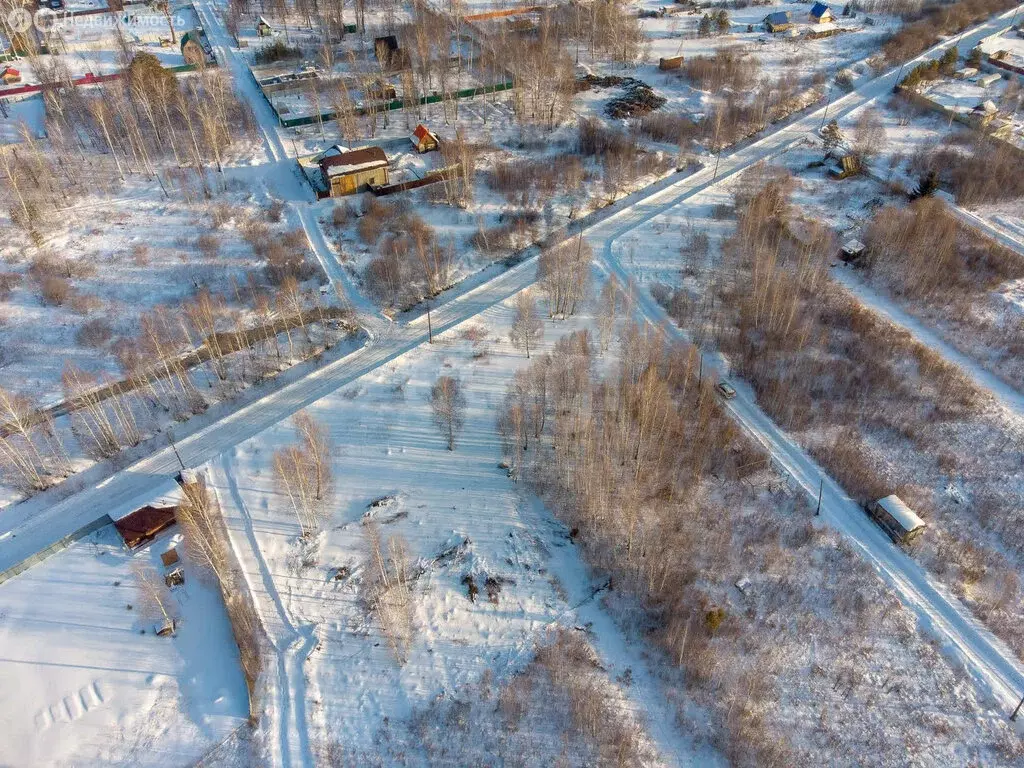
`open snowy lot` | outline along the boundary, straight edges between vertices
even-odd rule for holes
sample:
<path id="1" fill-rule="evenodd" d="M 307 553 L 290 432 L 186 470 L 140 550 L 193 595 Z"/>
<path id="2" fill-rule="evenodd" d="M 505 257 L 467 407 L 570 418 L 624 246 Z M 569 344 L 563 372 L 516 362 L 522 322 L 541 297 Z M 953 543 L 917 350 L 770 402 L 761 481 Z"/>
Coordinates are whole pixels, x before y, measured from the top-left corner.
<path id="1" fill-rule="evenodd" d="M 501 305 L 305 410 L 328 429 L 333 443 L 334 489 L 324 530 L 311 541 L 300 540 L 298 524 L 272 468 L 273 451 L 294 439 L 293 425 L 283 422 L 210 463 L 206 469 L 228 524 L 231 539 L 280 662 L 269 667 L 262 737 L 273 762 L 291 764 L 339 746 L 346 755 L 375 755 L 375 736 L 385 724 L 399 722 L 439 698 L 456 697 L 487 674 L 500 683 L 526 665 L 548 629 L 571 625 L 593 598 L 594 586 L 574 553 L 566 531 L 498 466 L 502 453 L 494 430 L 495 408 L 513 371 L 527 361 L 506 339 L 510 308 Z M 631 702 L 625 716 L 659 710 L 637 650 L 627 647 L 597 610 L 603 635 L 594 640 L 603 666 L 611 678 L 632 667 L 633 684 L 606 682 Z M 410 604 L 385 628 L 366 604 L 366 588 L 377 566 L 371 555 L 371 537 L 378 537 L 385 554 L 399 552 L 409 575 Z M 465 425 L 451 453 L 432 419 L 428 392 L 439 373 L 460 377 L 468 403 Z M 551 338 L 586 322 L 581 318 L 547 329 Z M 660 747 L 680 740 L 666 733 Z M 469 578 L 480 592 L 469 599 Z"/>
<path id="2" fill-rule="evenodd" d="M 119 534 L 109 525 L 0 586 L 0 732 L 0 763 L 11 766 L 82 765 L 165 766 L 191 764 L 247 721 L 249 700 L 219 588 L 201 583 L 186 561 L 186 583 L 172 590 L 168 608 L 179 617 L 175 637 L 156 637 L 153 627 L 160 622 L 159 613 L 147 609 L 136 570 L 141 564 L 163 575 L 160 554 L 181 543 L 174 527 L 138 551 L 126 552 Z"/>

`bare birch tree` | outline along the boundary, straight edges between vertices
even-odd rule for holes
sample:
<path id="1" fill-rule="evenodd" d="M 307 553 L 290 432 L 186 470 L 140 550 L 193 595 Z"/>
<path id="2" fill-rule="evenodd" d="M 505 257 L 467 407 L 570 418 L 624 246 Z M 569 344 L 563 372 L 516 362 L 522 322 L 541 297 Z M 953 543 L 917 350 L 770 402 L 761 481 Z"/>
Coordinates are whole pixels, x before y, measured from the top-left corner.
<path id="1" fill-rule="evenodd" d="M 306 414 L 302 413 L 296 416 L 293 422 L 299 435 L 299 444 L 284 446 L 274 452 L 272 462 L 274 475 L 279 487 L 283 489 L 299 524 L 302 537 L 308 539 L 318 533 L 324 520 L 329 516 L 328 496 L 331 485 L 331 445 L 325 429 Z"/>
<path id="2" fill-rule="evenodd" d="M 459 380 L 449 376 L 440 376 L 431 389 L 431 404 L 435 422 L 446 440 L 448 451 L 454 451 L 456 438 L 464 423 L 466 402 Z"/>
<path id="3" fill-rule="evenodd" d="M 543 336 L 544 328 L 543 321 L 537 311 L 536 301 L 531 291 L 525 290 L 518 294 L 516 301 L 516 309 L 510 332 L 510 340 L 517 349 L 523 349 L 529 360 L 531 347 L 535 348 Z"/>

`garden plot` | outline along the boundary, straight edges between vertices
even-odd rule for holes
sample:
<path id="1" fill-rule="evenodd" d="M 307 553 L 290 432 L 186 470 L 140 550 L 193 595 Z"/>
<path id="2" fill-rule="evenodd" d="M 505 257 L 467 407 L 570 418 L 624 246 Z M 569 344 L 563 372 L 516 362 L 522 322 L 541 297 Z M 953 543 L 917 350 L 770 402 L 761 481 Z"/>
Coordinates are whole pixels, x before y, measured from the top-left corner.
<path id="1" fill-rule="evenodd" d="M 834 6 L 836 34 L 816 39 L 807 37 L 814 26 L 808 15 L 811 7 L 810 3 L 780 3 L 769 5 L 755 5 L 735 9 L 725 6 L 711 6 L 692 12 L 640 19 L 649 43 L 649 62 L 656 68 L 660 58 L 709 56 L 721 47 L 741 46 L 757 57 L 764 69 L 777 73 L 791 72 L 802 78 L 821 71 L 833 72 L 870 57 L 884 39 L 900 26 L 900 20 L 892 15 L 858 12 L 855 18 L 842 17 L 842 4 Z M 698 29 L 703 13 L 714 16 L 722 8 L 728 13 L 729 27 L 723 33 L 713 24 L 710 37 L 698 37 Z M 763 22 L 768 13 L 790 12 L 793 28 L 786 32 L 773 34 L 766 31 Z M 643 0 L 633 4 L 645 12 L 675 5 L 661 0 Z"/>
<path id="2" fill-rule="evenodd" d="M 495 405 L 502 400 L 507 379 L 527 359 L 506 341 L 510 309 L 499 305 L 468 326 L 461 327 L 308 408 L 307 413 L 328 428 L 335 447 L 331 516 L 318 536 L 306 543 L 272 470 L 272 451 L 294 440 L 292 424 L 280 424 L 207 465 L 208 475 L 228 522 L 231 538 L 273 643 L 285 654 L 279 674 L 271 670 L 264 731 L 273 751 L 284 763 L 340 744 L 346 754 L 374 755 L 374 736 L 385 723 L 396 723 L 440 697 L 458 699 L 486 675 L 500 682 L 526 665 L 547 629 L 576 622 L 572 604 L 589 604 L 594 592 L 564 531 L 497 466 L 502 455 L 494 429 Z M 367 588 L 376 575 L 369 542 L 376 535 L 386 558 L 401 552 L 410 594 L 407 608 L 390 616 L 385 633 L 379 616 L 366 610 Z M 439 373 L 460 377 L 468 403 L 465 426 L 450 453 L 430 413 L 429 390 Z M 611 656 L 599 635 L 594 643 L 610 676 L 632 667 L 634 680 L 650 682 L 636 653 Z M 655 693 L 635 698 L 636 685 L 618 684 L 641 713 L 658 702 Z M 582 320 L 546 327 L 549 338 L 579 326 Z M 671 721 L 658 726 L 670 740 Z"/>
<path id="3" fill-rule="evenodd" d="M 713 16 L 723 9 L 716 7 L 652 18 L 641 18 L 640 24 L 648 43 L 643 60 L 631 75 L 645 82 L 668 101 L 658 113 L 680 113 L 696 120 L 712 111 L 723 92 L 722 84 L 691 80 L 686 74 L 694 59 L 720 56 L 727 50 L 737 59 L 747 61 L 743 68 L 746 73 L 728 84 L 730 94 L 742 102 L 744 92 L 751 96 L 764 78 L 773 81 L 782 79 L 789 88 L 801 83 L 804 90 L 810 89 L 816 79 L 863 61 L 876 51 L 879 44 L 900 23 L 896 18 L 872 14 L 873 25 L 866 24 L 863 13 L 852 19 L 839 16 L 834 23 L 839 33 L 827 38 L 813 39 L 806 37 L 812 25 L 808 16 L 809 4 L 785 3 L 781 5 L 757 6 L 740 9 L 724 9 L 729 19 L 728 29 L 722 32 L 715 23 L 708 37 L 698 37 L 698 27 L 704 12 Z M 795 24 L 791 33 L 772 34 L 765 31 L 762 20 L 769 12 L 789 11 Z M 658 1 L 633 4 L 642 13 L 658 13 L 660 8 L 677 9 L 678 5 Z M 585 54 L 579 61 L 599 73 L 620 73 L 606 62 L 592 61 Z M 659 60 L 683 57 L 682 69 L 663 71 L 659 69 Z M 711 66 L 722 72 L 727 67 L 719 60 Z M 862 64 L 856 67 L 857 75 L 866 72 Z M 824 93 L 815 90 L 813 101 Z M 834 9 L 838 16 L 842 8 Z"/>
<path id="4" fill-rule="evenodd" d="M 603 156 L 578 151 L 588 140 L 576 126 L 565 125 L 543 134 L 522 130 L 503 118 L 511 111 L 501 97 L 475 99 L 459 105 L 460 127 L 470 139 L 464 143 L 453 128 L 438 121 L 423 121 L 439 135 L 443 151 L 420 156 L 411 150 L 405 127 L 396 121 L 371 142 L 384 148 L 392 164 L 393 180 L 413 178 L 469 156 L 475 185 L 468 191 L 457 176 L 453 183 L 437 183 L 420 189 L 379 198 L 366 194 L 320 201 L 315 207 L 339 260 L 360 285 L 361 291 L 390 311 L 403 310 L 509 257 L 606 205 L 673 172 L 675 157 L 642 149 L 634 138 L 619 130 L 595 127 L 593 143 L 606 139 L 617 147 Z"/>
<path id="5" fill-rule="evenodd" d="M 921 201 L 907 209 L 907 196 L 895 194 L 873 179 L 860 177 L 837 182 L 826 177 L 822 170 L 806 167 L 817 159 L 811 148 L 787 155 L 787 167 L 797 174 L 794 198 L 804 220 L 825 223 L 836 232 L 842 242 L 857 238 L 868 245 L 868 268 L 845 268 L 840 276 L 855 291 L 860 279 L 933 329 L 958 349 L 1012 386 L 1024 376 L 1022 357 L 1024 338 L 1024 311 L 1016 299 L 1018 287 L 1024 279 L 1024 257 L 987 238 L 986 234 L 959 220 L 941 199 Z M 917 267 L 912 263 L 926 254 L 934 272 Z M 910 233 L 916 233 L 910 241 L 903 239 Z M 900 173 L 906 184 L 912 181 Z"/>
<path id="6" fill-rule="evenodd" d="M 40 56 L 37 60 L 42 65 L 58 64 L 64 66 L 73 79 L 89 75 L 110 75 L 123 70 L 123 53 L 117 35 L 119 28 L 123 34 L 126 45 L 136 52 L 153 54 L 164 67 L 182 66 L 186 63 L 181 48 L 181 35 L 199 26 L 198 17 L 190 4 L 174 8 L 171 17 L 177 42 L 171 43 L 171 31 L 165 14 L 141 5 L 129 5 L 124 10 L 114 13 L 103 13 L 80 16 L 56 16 L 52 28 L 47 32 L 52 53 Z M 24 83 L 29 84 L 40 82 L 31 60 L 24 59 L 18 62 Z"/>
<path id="7" fill-rule="evenodd" d="M 320 286 L 322 278 L 308 253 L 308 241 L 293 207 L 271 198 L 264 183 L 249 192 L 247 169 L 231 169 L 217 203 L 199 205 L 189 200 L 194 192 L 185 184 L 167 199 L 149 183 L 129 182 L 114 199 L 89 196 L 62 211 L 39 241 L 14 228 L 2 250 L 6 266 L 3 272 L 4 353 L 0 387 L 8 394 L 5 424 L 21 413 L 37 446 L 46 443 L 39 468 L 28 473 L 12 459 L 27 435 L 4 434 L 6 454 L 0 500 L 9 504 L 124 450 L 132 451 L 157 431 L 235 398 L 252 385 L 276 386 L 276 374 L 341 342 L 332 355 L 359 344 L 346 314 Z M 300 282 L 288 282 L 280 272 L 298 275 Z"/>
<path id="8" fill-rule="evenodd" d="M 0 763 L 11 766 L 56 765 L 164 766 L 192 763 L 248 721 L 248 698 L 231 630 L 219 590 L 200 581 L 187 559 L 184 563 L 185 584 L 174 589 L 166 607 L 178 617 L 175 637 L 157 637 L 153 630 L 161 621 L 158 611 L 148 609 L 133 569 L 142 564 L 163 576 L 160 554 L 181 542 L 174 528 L 140 550 L 128 553 L 116 531 L 110 525 L 0 586 L 0 731 Z"/>

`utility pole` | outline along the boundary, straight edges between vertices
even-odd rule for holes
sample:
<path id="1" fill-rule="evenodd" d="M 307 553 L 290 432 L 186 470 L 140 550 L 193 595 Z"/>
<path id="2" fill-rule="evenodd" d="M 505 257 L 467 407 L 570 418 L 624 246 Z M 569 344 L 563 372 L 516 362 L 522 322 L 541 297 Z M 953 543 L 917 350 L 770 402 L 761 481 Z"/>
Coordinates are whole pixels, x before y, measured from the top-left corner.
<path id="1" fill-rule="evenodd" d="M 181 469 L 184 470 L 185 466 L 179 453 L 176 447 L 174 440 L 173 429 L 168 429 L 166 433 L 169 443 L 179 463 Z"/>
<path id="2" fill-rule="evenodd" d="M 822 129 L 824 127 L 830 102 L 832 85 L 830 84 L 828 88 L 827 95 L 827 99 L 824 111 L 819 129 Z"/>
<path id="3" fill-rule="evenodd" d="M 430 302 L 428 298 L 427 303 L 427 311 L 428 333 L 428 343 L 432 344 L 432 326 L 430 310 Z"/>
<path id="4" fill-rule="evenodd" d="M 1011 721 L 1016 721 L 1018 715 L 1024 705 L 1024 695 L 1022 697 L 1010 718 Z"/>
<path id="5" fill-rule="evenodd" d="M 716 161 L 713 176 L 713 182 L 717 177 L 717 173 L 720 159 L 721 149 L 720 147 L 716 157 Z"/>
<path id="6" fill-rule="evenodd" d="M 823 478 L 820 478 L 819 487 L 819 493 L 815 515 L 816 516 L 820 515 L 823 487 Z"/>
<path id="7" fill-rule="evenodd" d="M 698 387 L 699 389 L 702 383 L 703 361 L 703 354 L 701 351 L 699 354 L 699 375 Z"/>

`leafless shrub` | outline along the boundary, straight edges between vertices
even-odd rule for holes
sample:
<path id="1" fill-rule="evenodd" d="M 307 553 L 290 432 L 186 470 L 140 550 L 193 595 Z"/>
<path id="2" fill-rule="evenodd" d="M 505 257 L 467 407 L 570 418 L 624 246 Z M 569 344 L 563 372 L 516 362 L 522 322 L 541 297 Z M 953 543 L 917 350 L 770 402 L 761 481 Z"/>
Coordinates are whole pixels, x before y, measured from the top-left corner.
<path id="1" fill-rule="evenodd" d="M 206 259 L 211 260 L 215 259 L 220 253 L 221 241 L 217 236 L 210 233 L 205 233 L 197 238 L 195 242 L 195 247 Z"/>
<path id="2" fill-rule="evenodd" d="M 150 250 L 148 245 L 144 243 L 137 243 L 132 248 L 132 259 L 136 266 L 141 267 L 145 267 L 149 265 L 150 257 Z"/>
<path id="3" fill-rule="evenodd" d="M 586 177 L 583 164 L 579 155 L 566 153 L 538 160 L 528 158 L 497 162 L 489 175 L 488 182 L 492 189 L 504 195 L 508 201 L 524 206 L 545 201 L 560 192 L 573 192 L 580 188 Z"/>
<path id="4" fill-rule="evenodd" d="M 7 301 L 10 297 L 13 291 L 21 282 L 21 274 L 14 272 L 4 272 L 0 274 L 0 301 Z"/>
<path id="5" fill-rule="evenodd" d="M 736 91 L 745 91 L 751 82 L 755 82 L 760 68 L 756 57 L 745 54 L 740 48 L 722 47 L 717 50 L 713 56 L 698 56 L 686 58 L 679 72 L 686 77 L 697 89 L 716 92 L 726 87 Z"/>
<path id="6" fill-rule="evenodd" d="M 347 227 L 354 215 L 354 213 L 351 207 L 348 203 L 341 203 L 335 205 L 332 210 L 332 223 L 334 227 L 339 228 Z"/>
<path id="7" fill-rule="evenodd" d="M 95 318 L 83 324 L 76 334 L 76 342 L 83 346 L 95 348 L 100 348 L 110 341 L 113 335 L 113 330 L 110 324 L 103 318 Z"/>
<path id="8" fill-rule="evenodd" d="M 267 207 L 265 215 L 268 222 L 273 223 L 277 223 L 281 221 L 284 210 L 284 203 L 280 200 L 275 199 L 271 201 L 270 205 Z"/>
<path id="9" fill-rule="evenodd" d="M 40 286 L 40 291 L 41 299 L 45 305 L 60 306 L 64 304 L 72 294 L 73 290 L 69 281 L 64 277 L 57 275 L 52 275 L 41 278 Z"/>

